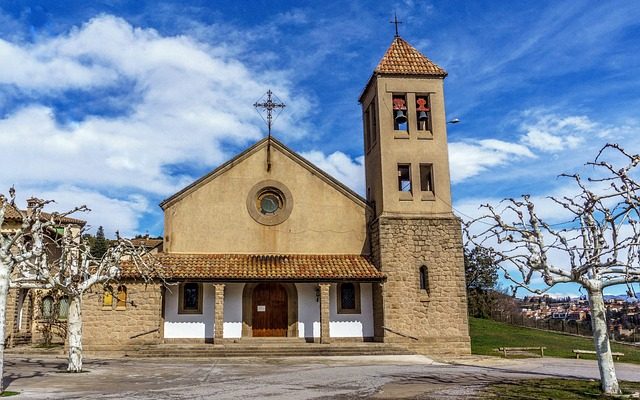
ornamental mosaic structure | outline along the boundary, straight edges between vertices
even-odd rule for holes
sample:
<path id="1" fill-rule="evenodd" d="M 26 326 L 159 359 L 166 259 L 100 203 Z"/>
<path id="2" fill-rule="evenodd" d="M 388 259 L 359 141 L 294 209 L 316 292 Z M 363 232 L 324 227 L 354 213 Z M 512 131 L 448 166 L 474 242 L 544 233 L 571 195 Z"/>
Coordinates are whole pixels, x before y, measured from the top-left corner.
<path id="1" fill-rule="evenodd" d="M 429 354 L 470 353 L 460 221 L 452 214 L 443 86 L 446 72 L 397 35 L 370 77 L 358 101 L 362 104 L 366 186 L 365 199 L 269 135 L 232 159 L 163 201 L 164 235 L 153 254 L 163 266 L 169 285 L 139 283 L 132 269 L 124 268 L 122 280 L 112 295 L 94 291 L 84 299 L 84 350 L 130 350 L 145 346 L 190 343 L 236 345 L 263 337 L 280 337 L 284 347 L 288 340 L 306 343 L 381 342 L 400 346 L 414 352 Z M 42 308 L 35 297 L 14 290 L 15 312 L 7 317 L 12 340 L 42 341 L 37 325 L 42 318 Z"/>

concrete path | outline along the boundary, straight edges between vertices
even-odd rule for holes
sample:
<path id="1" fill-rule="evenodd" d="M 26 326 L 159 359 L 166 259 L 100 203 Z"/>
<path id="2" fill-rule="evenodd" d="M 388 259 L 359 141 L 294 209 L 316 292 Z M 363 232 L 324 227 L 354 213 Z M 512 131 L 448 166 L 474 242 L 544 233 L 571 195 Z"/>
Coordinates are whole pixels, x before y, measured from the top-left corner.
<path id="1" fill-rule="evenodd" d="M 5 382 L 10 390 L 21 392 L 15 399 L 122 399 L 249 399 L 260 398 L 281 399 L 327 399 L 331 398 L 352 399 L 358 398 L 387 399 L 417 398 L 424 399 L 450 399 L 473 398 L 476 391 L 488 383 L 513 379 L 547 377 L 598 378 L 596 361 L 547 358 L 508 360 L 493 357 L 464 357 L 436 362 L 423 356 L 322 357 L 293 358 L 161 359 L 89 359 L 85 361 L 86 372 L 79 374 L 65 373 L 66 363 L 64 357 L 30 357 L 7 355 L 5 361 Z M 640 381 L 640 365 L 618 363 L 617 370 L 620 379 Z"/>

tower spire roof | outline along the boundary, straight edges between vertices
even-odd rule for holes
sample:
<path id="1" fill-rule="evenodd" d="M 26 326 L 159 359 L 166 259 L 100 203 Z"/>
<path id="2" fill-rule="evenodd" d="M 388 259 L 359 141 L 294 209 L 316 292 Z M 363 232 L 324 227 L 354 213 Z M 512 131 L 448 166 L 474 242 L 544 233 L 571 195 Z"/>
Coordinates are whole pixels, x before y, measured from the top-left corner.
<path id="1" fill-rule="evenodd" d="M 373 73 L 388 74 L 421 75 L 444 77 L 448 74 L 444 69 L 434 63 L 399 36 L 396 36 L 388 49 L 375 69 Z"/>

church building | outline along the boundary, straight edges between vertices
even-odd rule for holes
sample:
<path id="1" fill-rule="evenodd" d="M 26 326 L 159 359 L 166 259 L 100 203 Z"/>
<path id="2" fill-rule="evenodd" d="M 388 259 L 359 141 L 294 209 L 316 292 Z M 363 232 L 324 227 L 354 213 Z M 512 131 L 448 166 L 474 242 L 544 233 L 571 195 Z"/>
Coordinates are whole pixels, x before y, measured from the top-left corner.
<path id="1" fill-rule="evenodd" d="M 452 214 L 443 85 L 446 72 L 397 35 L 365 85 L 359 100 L 362 106 L 366 185 L 365 199 L 278 141 L 269 136 L 160 203 L 165 215 L 162 251 L 154 255 L 164 267 L 167 285 L 144 285 L 125 272 L 116 297 L 95 293 L 84 300 L 85 342 L 87 350 L 153 344 L 189 343 L 238 344 L 268 336 L 305 343 L 377 342 L 392 343 L 423 354 L 470 353 L 460 220 Z"/>

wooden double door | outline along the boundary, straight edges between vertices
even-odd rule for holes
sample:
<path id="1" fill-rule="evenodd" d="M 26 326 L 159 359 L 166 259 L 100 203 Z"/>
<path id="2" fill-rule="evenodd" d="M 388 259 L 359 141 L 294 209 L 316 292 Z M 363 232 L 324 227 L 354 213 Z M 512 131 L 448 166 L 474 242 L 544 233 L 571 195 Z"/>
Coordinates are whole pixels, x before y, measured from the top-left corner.
<path id="1" fill-rule="evenodd" d="M 253 291 L 252 298 L 252 337 L 286 337 L 288 329 L 288 298 L 286 289 L 282 285 L 275 283 L 263 283 L 256 286 Z"/>

